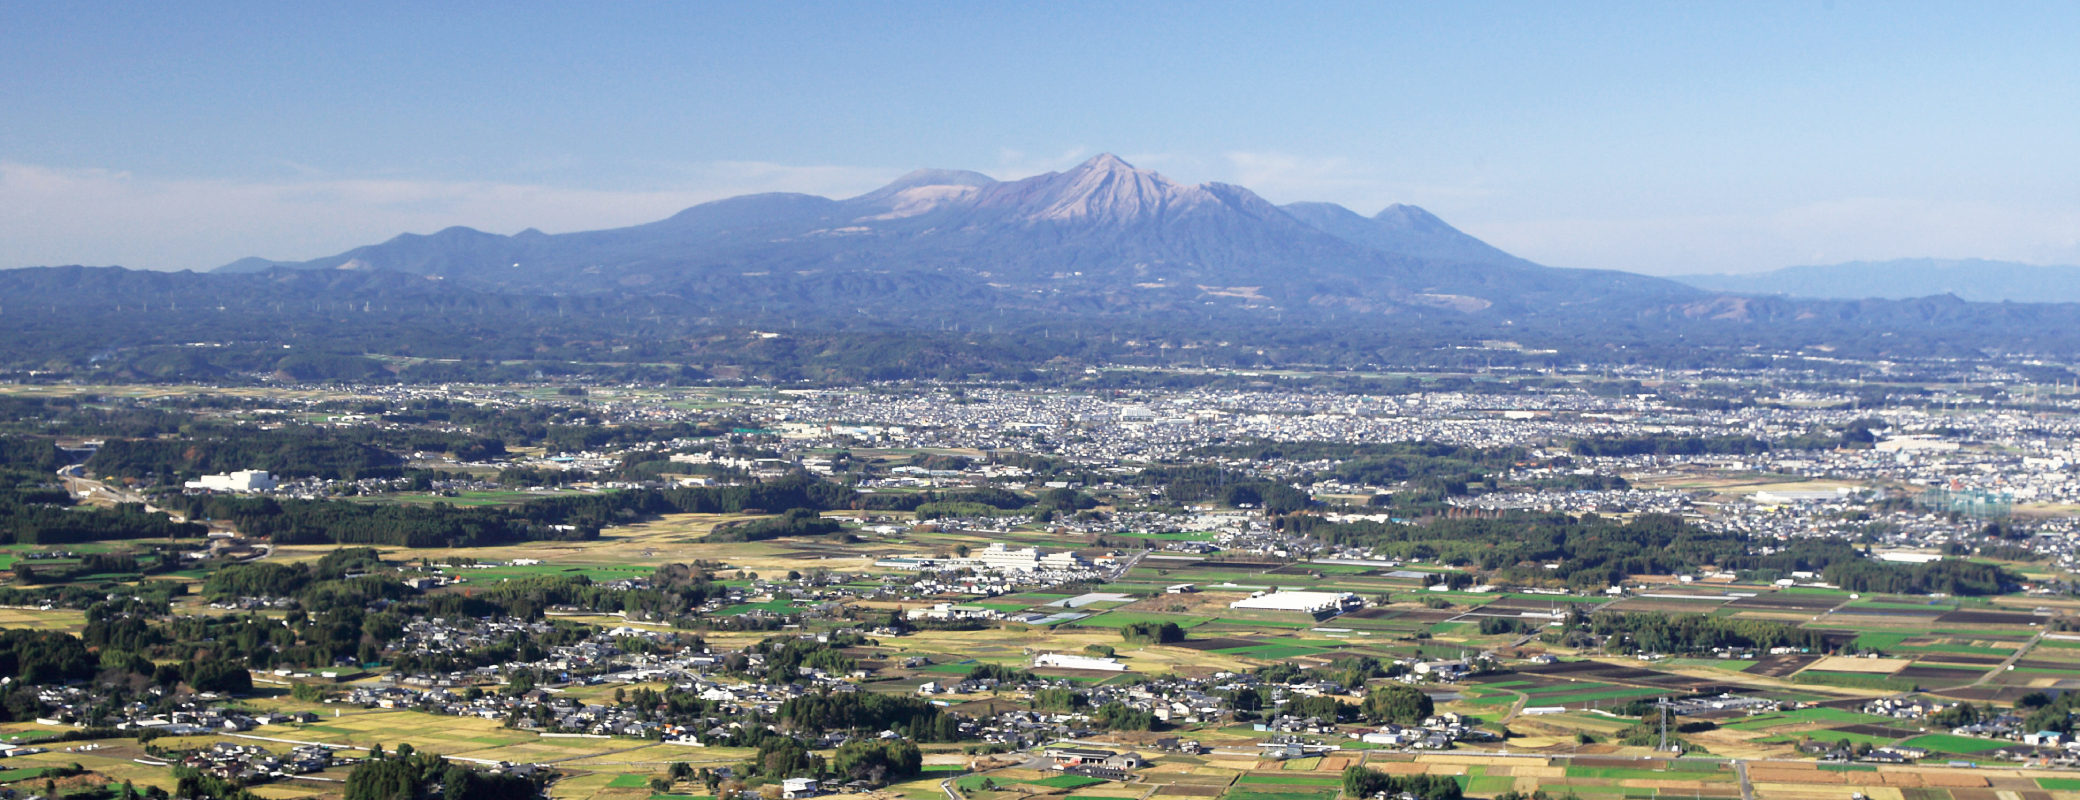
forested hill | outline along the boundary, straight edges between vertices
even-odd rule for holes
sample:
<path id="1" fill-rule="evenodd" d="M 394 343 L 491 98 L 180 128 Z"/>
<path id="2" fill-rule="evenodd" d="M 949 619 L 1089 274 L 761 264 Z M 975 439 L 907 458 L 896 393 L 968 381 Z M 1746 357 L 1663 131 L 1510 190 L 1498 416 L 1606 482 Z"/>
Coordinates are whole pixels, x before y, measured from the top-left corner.
<path id="1" fill-rule="evenodd" d="M 1825 347 L 1832 358 L 1982 357 L 1994 352 L 2080 353 L 2080 305 L 1972 304 L 1948 297 L 1900 301 L 1796 301 L 1783 298 L 1723 298 L 1705 303 L 1645 308 L 1627 318 L 1589 310 L 1504 320 L 1433 309 L 1391 315 L 1262 307 L 1240 297 L 1186 307 L 1059 295 L 1018 296 L 987 284 L 934 275 L 815 275 L 753 285 L 720 278 L 712 295 L 627 290 L 573 295 L 532 295 L 472 288 L 453 281 L 378 271 L 277 271 L 253 274 L 156 273 L 109 268 L 64 267 L 0 271 L 0 374 L 107 381 L 521 381 L 581 374 L 609 380 L 856 380 L 1006 376 L 1107 364 L 1185 367 L 1557 366 L 1586 363 L 1754 367 L 1768 361 L 1762 351 Z"/>

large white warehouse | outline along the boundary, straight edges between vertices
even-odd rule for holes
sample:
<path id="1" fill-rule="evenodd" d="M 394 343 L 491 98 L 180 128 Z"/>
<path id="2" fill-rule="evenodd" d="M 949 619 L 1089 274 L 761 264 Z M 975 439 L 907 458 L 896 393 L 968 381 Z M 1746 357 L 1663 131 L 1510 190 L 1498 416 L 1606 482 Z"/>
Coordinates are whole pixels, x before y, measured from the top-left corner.
<path id="1" fill-rule="evenodd" d="M 277 487 L 277 482 L 264 470 L 245 470 L 224 474 L 202 476 L 200 480 L 186 482 L 185 488 L 219 491 L 242 492 L 268 491 Z"/>
<path id="2" fill-rule="evenodd" d="M 1260 610 L 1293 611 L 1317 614 L 1335 612 L 1362 607 L 1363 602 L 1356 594 L 1348 593 L 1293 591 L 1281 591 L 1269 593 L 1257 593 L 1248 598 L 1231 603 L 1230 608 Z"/>
<path id="3" fill-rule="evenodd" d="M 1043 653 L 1034 657 L 1033 662 L 1034 667 L 1048 667 L 1074 669 L 1114 671 L 1127 671 L 1127 666 L 1115 658 L 1105 657 L 1093 657 L 1069 654 Z"/>

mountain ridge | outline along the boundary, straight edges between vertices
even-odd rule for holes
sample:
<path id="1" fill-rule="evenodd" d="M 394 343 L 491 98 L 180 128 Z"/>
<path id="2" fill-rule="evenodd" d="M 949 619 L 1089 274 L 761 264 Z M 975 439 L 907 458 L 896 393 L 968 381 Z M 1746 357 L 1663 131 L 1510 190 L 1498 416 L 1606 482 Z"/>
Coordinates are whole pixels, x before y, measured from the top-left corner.
<path id="1" fill-rule="evenodd" d="M 1605 304 L 1643 297 L 1674 298 L 1700 294 L 1681 284 L 1615 272 L 1548 268 L 1509 255 L 1412 206 L 1391 206 L 1370 220 L 1328 204 L 1279 207 L 1241 186 L 1218 183 L 1184 184 L 1103 153 L 1067 170 L 1005 181 L 963 170 L 915 170 L 873 191 L 846 200 L 784 193 L 739 196 L 700 204 L 655 222 L 609 230 L 506 236 L 461 227 L 404 236 L 293 265 L 246 258 L 222 270 L 370 268 L 437 276 L 506 291 L 581 293 L 635 288 L 664 292 L 713 285 L 723 277 L 804 275 L 822 271 L 917 272 L 955 283 L 980 282 L 1013 293 L 1062 297 L 1062 305 L 1171 310 L 1212 302 L 1279 308 L 1337 308 L 1363 314 L 1445 309 L 1466 313 L 1528 314 L 1566 305 Z"/>

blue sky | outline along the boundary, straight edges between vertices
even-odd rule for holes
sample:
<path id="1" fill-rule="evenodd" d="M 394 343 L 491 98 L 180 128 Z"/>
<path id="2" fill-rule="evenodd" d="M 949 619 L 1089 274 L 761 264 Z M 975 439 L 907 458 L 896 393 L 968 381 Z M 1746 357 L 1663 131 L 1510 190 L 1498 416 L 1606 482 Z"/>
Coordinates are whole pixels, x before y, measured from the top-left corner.
<path id="1" fill-rule="evenodd" d="M 248 255 L 299 260 L 454 224 L 507 233 L 531 226 L 554 232 L 646 222 L 700 201 L 757 190 L 856 195 L 916 166 L 956 167 L 1019 178 L 1109 151 L 1180 180 L 1242 183 L 1276 202 L 1328 199 L 1369 215 L 1392 201 L 1419 204 L 1504 248 L 1546 264 L 1676 274 L 1921 255 L 2080 263 L 2080 4 L 1831 3 L 1506 4 L 942 3 L 582 4 L 0 3 L 0 267 L 71 263 L 202 269 Z"/>

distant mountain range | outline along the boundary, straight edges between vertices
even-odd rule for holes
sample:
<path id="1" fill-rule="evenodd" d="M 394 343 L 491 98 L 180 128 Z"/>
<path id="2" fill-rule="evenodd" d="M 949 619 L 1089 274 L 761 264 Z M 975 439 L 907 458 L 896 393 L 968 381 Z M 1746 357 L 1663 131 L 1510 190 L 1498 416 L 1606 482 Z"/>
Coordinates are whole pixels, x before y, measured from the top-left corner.
<path id="1" fill-rule="evenodd" d="M 1506 253 L 1413 206 L 1392 205 L 1370 218 L 1326 202 L 1276 206 L 1243 187 L 1214 183 L 1183 185 L 1105 154 L 1068 170 L 1008 182 L 961 170 L 919 170 L 857 198 L 765 193 L 718 200 L 636 227 L 549 235 L 532 229 L 508 236 L 459 227 L 389 240 L 302 263 L 247 258 L 205 274 L 72 266 L 0 270 L 0 371 L 86 380 L 209 380 L 275 373 L 301 379 L 526 380 L 578 371 L 620 380 L 679 381 L 710 373 L 766 380 L 952 378 L 1072 365 L 1155 364 L 1206 366 L 1435 364 L 1469 368 L 1611 363 L 1682 368 L 1772 365 L 1772 354 L 1811 348 L 1809 368 L 1851 356 L 1903 359 L 2080 353 L 2080 304 L 1966 302 L 1983 299 L 2074 300 L 2059 269 L 1993 265 L 2022 277 L 2004 284 L 1987 262 L 1928 263 L 1926 283 L 1884 264 L 1786 270 L 1861 275 L 1860 282 L 1770 285 L 1764 276 L 1693 276 L 1690 283 L 1620 272 L 1545 267 Z M 1911 299 L 1804 299 L 1769 292 L 1836 297 Z"/>
<path id="2" fill-rule="evenodd" d="M 1673 276 L 1675 280 L 1706 290 L 1823 299 L 1901 299 L 1949 294 L 1971 302 L 2080 303 L 2080 266 L 2045 266 L 1977 259 L 1942 259 L 1920 258 L 1877 262 L 1857 261 L 1831 265 L 1789 267 L 1762 273 Z"/>
<path id="3" fill-rule="evenodd" d="M 1702 293 L 1674 282 L 1621 272 L 1548 268 L 1519 259 L 1455 229 L 1419 207 L 1395 205 L 1370 218 L 1329 203 L 1272 204 L 1245 188 L 1217 183 L 1182 185 L 1107 154 L 1068 170 L 1007 182 L 960 170 L 917 170 L 876 191 L 842 201 L 801 194 L 758 194 L 700 204 L 661 221 L 625 228 L 551 235 L 530 229 L 508 237 L 457 226 L 429 235 L 411 235 L 298 264 L 249 257 L 218 269 L 229 274 L 270 270 L 384 270 L 431 276 L 500 291 L 578 293 L 628 291 L 685 296 L 787 299 L 872 305 L 861 289 L 902 283 L 910 296 L 994 297 L 992 305 L 1047 309 L 1161 310 L 1216 305 L 1279 309 L 1342 309 L 1363 314 L 1429 310 L 1516 315 L 1546 313 L 1563 306 L 1595 306 L 1697 297 Z"/>

